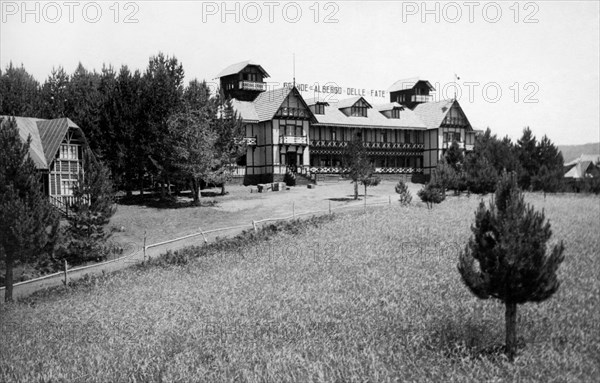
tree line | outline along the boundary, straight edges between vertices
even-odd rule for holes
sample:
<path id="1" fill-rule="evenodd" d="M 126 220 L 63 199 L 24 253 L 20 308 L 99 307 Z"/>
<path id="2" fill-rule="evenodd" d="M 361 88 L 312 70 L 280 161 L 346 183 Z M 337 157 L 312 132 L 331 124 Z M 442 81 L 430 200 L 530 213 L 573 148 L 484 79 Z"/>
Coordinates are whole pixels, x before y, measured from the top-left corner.
<path id="1" fill-rule="evenodd" d="M 539 141 L 529 128 L 525 128 L 521 137 L 514 143 L 508 136 L 500 139 L 488 128 L 484 133 L 477 136 L 475 142 L 473 151 L 464 153 L 457 142 L 453 142 L 439 162 L 432 174 L 430 179 L 419 195 L 425 203 L 438 203 L 444 200 L 447 190 L 454 190 L 456 195 L 464 192 L 482 194 L 494 192 L 503 172 L 514 173 L 519 189 L 548 193 L 573 191 L 573 185 L 564 178 L 564 163 L 562 155 L 556 145 L 545 135 Z M 600 185 L 597 180 L 591 179 L 582 181 L 582 186 L 588 191 L 600 193 Z"/>
<path id="2" fill-rule="evenodd" d="M 171 186 L 189 186 L 194 192 L 194 201 L 198 203 L 200 184 L 208 182 L 223 185 L 232 177 L 229 170 L 245 152 L 243 127 L 230 102 L 218 94 L 212 95 L 206 82 L 194 79 L 185 86 L 183 65 L 175 58 L 160 53 L 150 57 L 146 71 L 132 70 L 125 64 L 118 70 L 110 65 L 104 65 L 100 71 L 88 70 L 80 63 L 72 74 L 67 74 L 62 67 L 54 68 L 42 85 L 22 66 L 18 67 L 10 63 L 4 71 L 0 71 L 0 115 L 33 117 L 49 119 L 68 117 L 81 127 L 96 158 L 105 163 L 110 170 L 116 186 L 130 195 L 134 189 L 142 193 L 149 183 L 161 185 L 161 197 L 166 198 L 172 193 Z M 201 160 L 203 164 L 195 167 L 190 163 Z"/>

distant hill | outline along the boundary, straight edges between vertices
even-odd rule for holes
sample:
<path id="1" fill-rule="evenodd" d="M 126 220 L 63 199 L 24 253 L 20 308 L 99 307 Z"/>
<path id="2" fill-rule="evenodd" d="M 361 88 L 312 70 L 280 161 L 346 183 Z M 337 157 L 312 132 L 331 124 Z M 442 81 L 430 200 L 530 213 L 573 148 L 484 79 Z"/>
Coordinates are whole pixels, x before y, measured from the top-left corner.
<path id="1" fill-rule="evenodd" d="M 569 162 L 577 158 L 582 154 L 600 155 L 600 142 L 596 143 L 591 143 L 579 145 L 558 145 L 558 148 L 561 152 L 563 156 L 564 162 Z"/>

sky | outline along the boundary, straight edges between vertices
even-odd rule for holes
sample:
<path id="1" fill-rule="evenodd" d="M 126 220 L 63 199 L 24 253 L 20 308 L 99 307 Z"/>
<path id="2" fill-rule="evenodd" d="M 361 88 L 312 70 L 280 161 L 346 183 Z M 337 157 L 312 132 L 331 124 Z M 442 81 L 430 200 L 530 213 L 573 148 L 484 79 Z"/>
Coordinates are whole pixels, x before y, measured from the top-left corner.
<path id="1" fill-rule="evenodd" d="M 80 62 L 88 69 L 100 70 L 103 65 L 145 70 L 149 57 L 161 53 L 175 57 L 183 64 L 187 82 L 195 78 L 216 83 L 215 76 L 228 65 L 248 59 L 260 64 L 269 74 L 269 87 L 279 87 L 295 78 L 298 85 L 313 86 L 313 91 L 302 92 L 307 97 L 315 97 L 314 86 L 334 85 L 342 89 L 341 98 L 363 93 L 371 103 L 387 103 L 390 97 L 385 91 L 397 80 L 416 76 L 429 81 L 436 89 L 435 99 L 457 98 L 475 130 L 489 128 L 501 137 L 519 138 L 524 127 L 529 126 L 539 139 L 546 134 L 558 145 L 572 145 L 600 141 L 600 6 L 598 1 L 458 1 L 452 2 L 424 1 L 257 1 L 253 2 L 191 1 L 84 1 L 26 2 L 1 0 L 0 5 L 0 67 L 5 68 L 10 63 L 21 65 L 42 83 L 54 68 L 61 66 L 70 74 Z"/>

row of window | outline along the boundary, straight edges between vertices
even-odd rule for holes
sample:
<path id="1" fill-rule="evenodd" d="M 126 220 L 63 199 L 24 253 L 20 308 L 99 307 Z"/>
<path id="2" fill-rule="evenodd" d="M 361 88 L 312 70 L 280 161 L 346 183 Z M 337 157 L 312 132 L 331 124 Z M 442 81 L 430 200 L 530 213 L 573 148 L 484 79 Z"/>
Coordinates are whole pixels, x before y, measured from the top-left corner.
<path id="1" fill-rule="evenodd" d="M 50 174 L 50 195 L 73 195 L 73 189 L 78 179 L 72 175 L 68 174 Z"/>
<path id="2" fill-rule="evenodd" d="M 444 132 L 443 135 L 443 142 L 446 143 L 451 143 L 454 141 L 460 142 L 461 140 L 461 136 L 460 132 Z"/>
<path id="3" fill-rule="evenodd" d="M 73 160 L 77 160 L 79 156 L 78 153 L 79 145 L 62 144 L 60 145 L 59 154 L 59 158 L 62 159 Z"/>
<path id="4" fill-rule="evenodd" d="M 370 162 L 376 167 L 381 168 L 392 167 L 396 168 L 403 167 L 403 168 L 410 167 L 414 167 L 418 168 L 422 167 L 422 158 L 418 157 L 376 157 L 370 158 Z M 323 167 L 338 167 L 342 166 L 342 161 L 341 157 L 334 155 L 321 155 L 319 156 L 311 156 L 310 166 Z"/>
<path id="5" fill-rule="evenodd" d="M 351 107 L 350 115 L 353 117 L 367 117 L 368 115 L 367 106 L 360 105 Z M 321 115 L 325 114 L 325 104 L 319 103 L 314 105 L 313 110 L 315 115 Z M 400 108 L 395 108 L 390 111 L 389 118 L 398 119 L 400 118 Z"/>
<path id="6" fill-rule="evenodd" d="M 359 138 L 363 141 L 368 142 L 381 142 L 385 143 L 389 142 L 394 143 L 423 143 L 423 133 L 406 130 L 393 130 L 391 131 L 379 130 L 368 131 L 354 133 L 355 137 Z M 341 134 L 339 137 L 336 130 L 325 128 L 316 128 L 311 135 L 310 139 L 338 141 L 347 141 L 352 138 L 352 134 L 343 129 L 340 130 Z"/>

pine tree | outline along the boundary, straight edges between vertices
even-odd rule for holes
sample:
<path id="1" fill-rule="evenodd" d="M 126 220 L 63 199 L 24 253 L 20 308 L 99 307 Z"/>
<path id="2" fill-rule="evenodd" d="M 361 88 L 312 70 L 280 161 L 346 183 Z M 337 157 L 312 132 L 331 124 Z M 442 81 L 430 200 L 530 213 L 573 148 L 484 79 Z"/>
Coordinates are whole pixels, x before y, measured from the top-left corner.
<path id="1" fill-rule="evenodd" d="M 519 186 L 524 189 L 529 189 L 531 182 L 531 177 L 538 173 L 539 167 L 540 169 L 538 150 L 538 146 L 536 138 L 528 126 L 523 131 L 522 137 L 518 140 L 515 148 L 522 170 L 519 176 Z"/>
<path id="2" fill-rule="evenodd" d="M 103 136 L 99 126 L 102 97 L 100 92 L 101 78 L 98 73 L 86 70 L 80 62 L 74 73 L 69 77 L 69 81 L 66 85 L 66 93 L 65 116 L 78 123 L 82 128 L 88 142 L 95 153 L 100 154 L 102 149 L 111 147 L 113 143 L 110 137 Z"/>
<path id="3" fill-rule="evenodd" d="M 80 173 L 78 181 L 73 189 L 73 194 L 75 203 L 69 207 L 70 213 L 67 219 L 69 224 L 67 230 L 67 260 L 71 263 L 77 263 L 92 259 L 99 260 L 106 257 L 108 253 L 106 242 L 110 235 L 105 228 L 116 209 L 114 198 L 114 192 L 109 170 L 104 164 L 97 160 L 89 149 L 84 149 L 83 155 L 84 171 Z"/>
<path id="4" fill-rule="evenodd" d="M 354 184 L 354 200 L 358 199 L 358 188 L 359 184 L 363 184 L 365 187 L 365 198 L 367 186 L 376 186 L 371 184 L 376 182 L 374 177 L 375 169 L 373 165 L 370 161 L 367 155 L 366 149 L 360 139 L 355 139 L 347 143 L 343 153 L 343 162 L 346 172 L 343 176 L 352 180 Z"/>
<path id="5" fill-rule="evenodd" d="M 459 259 L 458 268 L 463 281 L 473 294 L 482 299 L 495 298 L 501 300 L 505 305 L 506 335 L 506 352 L 512 362 L 516 351 L 516 331 L 517 305 L 529 302 L 541 302 L 552 296 L 558 290 L 557 270 L 563 259 L 564 246 L 562 242 L 554 247 L 548 255 L 546 251 L 546 245 L 552 234 L 550 224 L 545 218 L 544 213 L 535 211 L 531 205 L 525 204 L 523 194 L 517 186 L 516 175 L 504 173 L 496 188 L 495 199 L 487 208 L 482 201 L 476 212 L 475 222 L 471 229 L 473 233 Z"/>
<path id="6" fill-rule="evenodd" d="M 423 202 L 425 202 L 429 210 L 432 208 L 434 203 L 437 204 L 441 203 L 445 198 L 445 197 L 441 190 L 438 186 L 431 182 L 429 182 L 420 190 L 419 190 L 417 194 Z"/>
<path id="7" fill-rule="evenodd" d="M 47 79 L 41 88 L 40 97 L 40 116 L 37 117 L 50 119 L 68 117 L 67 113 L 68 101 L 68 87 L 69 77 L 63 68 L 59 66 L 57 69 L 53 68 L 51 74 Z"/>
<path id="8" fill-rule="evenodd" d="M 445 159 L 448 165 L 452 167 L 456 172 L 460 172 L 463 166 L 464 158 L 463 152 L 456 140 L 454 140 L 451 145 L 448 149 L 445 154 Z"/>
<path id="9" fill-rule="evenodd" d="M 435 170 L 433 172 L 431 182 L 440 190 L 445 199 L 447 189 L 456 189 L 458 181 L 458 176 L 455 169 L 448 163 L 447 164 L 446 158 L 442 157 L 438 163 Z"/>
<path id="10" fill-rule="evenodd" d="M 0 74 L 0 115 L 23 116 L 34 117 L 38 115 L 40 92 L 40 86 L 33 76 L 27 72 L 23 66 L 19 67 L 14 67 L 11 61 L 5 71 Z"/>
<path id="11" fill-rule="evenodd" d="M 172 147 L 173 165 L 179 174 L 190 182 L 192 190 L 192 195 L 194 204 L 200 206 L 201 188 L 201 182 L 204 180 L 212 180 L 214 169 L 218 167 L 218 161 L 215 152 L 215 144 L 218 136 L 211 125 L 211 117 L 198 111 L 190 110 L 174 114 L 170 117 L 167 123 L 169 136 L 168 137 L 169 143 Z"/>
<path id="12" fill-rule="evenodd" d="M 143 132 L 140 132 L 138 144 L 144 153 L 144 158 L 148 159 L 148 168 L 161 179 L 161 198 L 165 198 L 173 173 L 176 169 L 172 159 L 173 149 L 172 142 L 167 138 L 169 130 L 167 122 L 170 117 L 180 111 L 183 103 L 184 80 L 184 72 L 183 67 L 175 57 L 169 57 L 160 52 L 157 56 L 152 56 L 149 61 L 148 67 L 143 77 L 142 105 L 145 126 Z"/>
<path id="13" fill-rule="evenodd" d="M 224 195 L 226 184 L 232 179 L 233 175 L 232 168 L 236 165 L 239 158 L 247 153 L 247 145 L 245 141 L 245 129 L 240 118 L 234 109 L 230 98 L 226 100 L 218 99 L 215 101 L 220 103 L 219 109 L 220 111 L 213 124 L 217 137 L 215 145 L 215 153 L 217 157 L 217 168 L 214 172 L 212 182 L 221 186 L 221 194 Z M 204 81 L 203 84 L 207 94 L 209 93 L 207 85 Z M 211 105 L 212 101 L 207 103 Z"/>
<path id="14" fill-rule="evenodd" d="M 483 155 L 475 158 L 475 160 L 470 163 L 467 173 L 467 180 L 468 188 L 471 192 L 478 193 L 487 193 L 494 192 L 498 179 L 498 172 Z"/>
<path id="15" fill-rule="evenodd" d="M 399 200 L 401 204 L 401 205 L 405 206 L 410 204 L 412 200 L 412 196 L 406 184 L 403 180 L 399 180 L 395 187 L 395 190 L 398 195 L 399 193 Z"/>
<path id="16" fill-rule="evenodd" d="M 6 269 L 5 282 L 5 301 L 12 301 L 13 285 L 13 268 L 20 262 L 28 262 L 41 254 L 49 243 L 53 243 L 59 221 L 56 210 L 49 204 L 48 200 L 43 194 L 39 175 L 33 161 L 29 156 L 29 149 L 31 142 L 31 136 L 24 144 L 21 140 L 15 119 L 10 117 L 7 121 L 0 120 L 0 176 L 0 258 L 4 263 Z"/>

